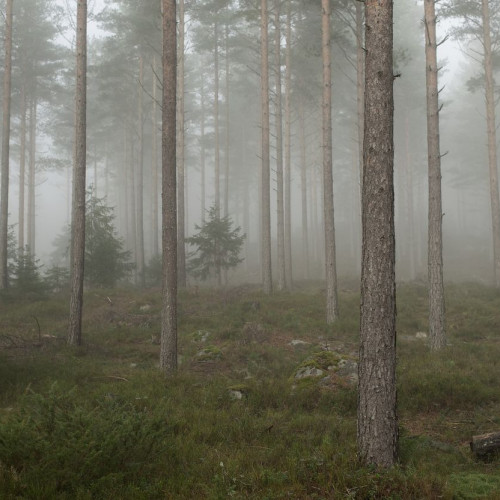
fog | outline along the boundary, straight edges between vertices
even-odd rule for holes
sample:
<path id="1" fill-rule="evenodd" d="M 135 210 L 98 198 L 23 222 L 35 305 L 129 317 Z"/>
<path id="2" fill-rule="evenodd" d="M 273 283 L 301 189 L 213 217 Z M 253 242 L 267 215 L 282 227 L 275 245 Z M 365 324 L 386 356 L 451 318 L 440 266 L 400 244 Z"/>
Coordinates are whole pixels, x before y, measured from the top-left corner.
<path id="1" fill-rule="evenodd" d="M 257 6 L 250 2 L 186 2 L 185 85 L 185 192 L 186 236 L 193 235 L 205 211 L 215 203 L 215 168 L 219 155 L 221 208 L 247 236 L 243 253 L 245 260 L 229 277 L 230 283 L 259 281 L 260 202 L 259 193 L 260 146 L 259 22 Z M 160 92 L 160 32 L 159 2 L 90 1 L 88 76 L 88 136 L 87 183 L 114 208 L 116 229 L 134 255 L 136 243 L 133 208 L 137 200 L 139 154 L 142 150 L 145 259 L 147 264 L 155 253 L 153 233 L 162 229 L 153 227 L 155 190 L 159 194 L 159 181 L 154 180 L 153 130 L 153 93 Z M 441 131 L 444 253 L 444 271 L 446 280 L 473 280 L 492 284 L 493 254 L 481 45 L 472 37 L 459 40 L 452 36 L 461 19 L 443 19 L 438 26 L 438 39 L 448 38 L 437 50 L 443 66 L 440 73 Z M 53 261 L 54 241 L 69 225 L 73 136 L 72 122 L 74 13 L 69 2 L 43 0 L 31 22 L 51 22 L 58 30 L 36 30 L 48 38 L 39 42 L 41 58 L 31 57 L 39 71 L 30 75 L 42 90 L 38 97 L 37 114 L 34 253 L 46 267 L 59 263 Z M 423 2 L 395 2 L 395 184 L 397 280 L 425 279 L 427 272 L 427 162 Z M 323 279 L 324 266 L 321 171 L 321 79 L 320 10 L 315 2 L 299 2 L 292 11 L 291 94 L 291 198 L 293 279 Z M 334 197 L 338 275 L 353 278 L 360 273 L 360 215 L 354 20 L 354 2 L 333 2 L 332 35 Z M 14 61 L 9 224 L 19 224 L 20 100 L 23 77 L 21 59 Z M 274 102 L 271 102 L 271 200 L 273 251 L 276 258 L 276 144 Z M 32 27 L 21 1 L 15 6 L 14 27 L 19 59 Z M 214 112 L 214 20 L 219 23 L 218 41 L 218 134 Z M 273 35 L 274 23 L 270 23 L 270 80 L 272 101 L 276 97 Z M 281 14 L 281 73 L 285 77 L 285 9 Z M 156 131 L 157 137 L 156 168 L 160 168 L 160 137 L 161 111 L 157 108 Z M 142 147 L 138 117 L 143 116 Z M 139 75 L 139 59 L 143 59 L 143 76 Z M 51 75 L 41 69 L 45 65 L 52 66 Z"/>

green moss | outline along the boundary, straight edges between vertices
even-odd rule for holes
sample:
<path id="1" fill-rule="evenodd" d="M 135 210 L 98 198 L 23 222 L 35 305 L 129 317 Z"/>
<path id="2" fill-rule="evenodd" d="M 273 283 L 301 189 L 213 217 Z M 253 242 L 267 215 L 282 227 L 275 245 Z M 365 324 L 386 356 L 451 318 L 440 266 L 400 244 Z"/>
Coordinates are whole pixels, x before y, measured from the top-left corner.
<path id="1" fill-rule="evenodd" d="M 453 498 L 459 500 L 467 500 L 485 498 L 500 498 L 500 476 L 496 475 L 490 475 L 479 473 L 463 473 L 461 474 L 452 474 L 449 479 L 450 484 L 452 485 L 454 494 Z"/>

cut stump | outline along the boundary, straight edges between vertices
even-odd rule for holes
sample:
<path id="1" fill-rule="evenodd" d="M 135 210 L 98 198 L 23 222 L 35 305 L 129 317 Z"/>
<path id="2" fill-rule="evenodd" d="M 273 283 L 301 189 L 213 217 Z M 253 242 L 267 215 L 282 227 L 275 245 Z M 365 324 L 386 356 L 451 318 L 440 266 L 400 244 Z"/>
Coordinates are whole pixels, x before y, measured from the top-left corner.
<path id="1" fill-rule="evenodd" d="M 492 432 L 484 434 L 473 436 L 470 444 L 472 452 L 479 457 L 485 457 L 496 452 L 500 451 L 500 432 Z"/>

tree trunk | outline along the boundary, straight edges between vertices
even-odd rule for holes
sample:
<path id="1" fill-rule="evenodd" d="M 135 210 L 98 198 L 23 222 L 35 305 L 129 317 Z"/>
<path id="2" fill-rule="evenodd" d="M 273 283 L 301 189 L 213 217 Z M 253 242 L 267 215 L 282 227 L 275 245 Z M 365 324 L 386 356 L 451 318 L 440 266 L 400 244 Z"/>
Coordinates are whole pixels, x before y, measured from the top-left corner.
<path id="1" fill-rule="evenodd" d="M 201 181 L 201 220 L 203 224 L 205 222 L 206 210 L 206 167 L 205 162 L 206 158 L 205 143 L 205 99 L 204 76 L 203 68 L 201 68 L 201 77 L 200 104 L 201 108 L 200 129 L 201 140 L 200 149 L 200 159 Z"/>
<path id="2" fill-rule="evenodd" d="M 219 219 L 220 215 L 220 148 L 219 125 L 219 65 L 218 42 L 218 22 L 216 18 L 214 25 L 214 123 L 215 145 L 215 186 L 214 190 L 215 196 L 215 202 L 216 214 Z"/>
<path id="3" fill-rule="evenodd" d="M 261 170 L 262 176 L 261 182 L 262 190 L 262 197 L 261 201 L 262 209 L 262 234 L 261 238 L 262 250 L 262 267 L 263 289 L 264 293 L 268 294 L 272 293 L 271 243 L 270 188 L 270 135 L 269 112 L 269 91 L 268 58 L 268 9 L 267 0 L 261 0 L 261 124 L 262 140 L 261 144 L 262 150 L 262 166 Z"/>
<path id="4" fill-rule="evenodd" d="M 337 282 L 335 240 L 333 187 L 332 156 L 332 124 L 331 109 L 332 105 L 331 74 L 330 5 L 330 0 L 322 0 L 322 47 L 323 69 L 323 97 L 322 101 L 323 145 L 323 204 L 324 212 L 325 244 L 326 288 L 326 318 L 327 324 L 332 324 L 338 317 Z"/>
<path id="5" fill-rule="evenodd" d="M 226 20 L 225 29 L 225 103 L 225 160 L 224 183 L 224 209 L 223 213 L 225 217 L 229 215 L 229 182 L 230 160 L 230 150 L 229 127 L 229 105 L 230 78 L 229 65 L 229 30 L 228 23 Z M 226 271 L 225 273 L 225 278 L 227 278 Z"/>
<path id="6" fill-rule="evenodd" d="M 430 349 L 438 350 L 446 346 L 444 289 L 443 280 L 442 230 L 441 161 L 439 134 L 438 72 L 437 57 L 435 0 L 424 0 L 424 8 L 426 71 L 428 168 L 429 207 L 428 214 L 428 275 L 429 297 L 429 331 Z"/>
<path id="7" fill-rule="evenodd" d="M 136 257 L 138 284 L 141 288 L 145 288 L 145 279 L 144 232 L 144 143 L 144 111 L 143 107 L 144 69 L 144 60 L 142 54 L 139 59 L 139 77 L 138 100 L 138 117 L 139 135 L 137 183 L 136 194 L 137 211 L 136 216 L 136 231 L 137 253 Z"/>
<path id="8" fill-rule="evenodd" d="M 184 49 L 185 41 L 184 0 L 179 0 L 179 19 L 178 34 L 179 38 L 178 43 L 178 67 L 177 71 L 178 79 L 177 99 L 178 105 L 177 117 L 178 123 L 178 135 L 177 165 L 178 173 L 177 178 L 178 202 L 177 215 L 178 233 L 177 237 L 178 281 L 178 286 L 182 288 L 186 288 L 186 264 L 185 241 L 185 179 L 185 101 L 184 76 L 185 58 Z"/>
<path id="9" fill-rule="evenodd" d="M 278 290 L 282 291 L 286 288 L 285 277 L 286 272 L 285 265 L 284 204 L 283 163 L 283 145 L 282 122 L 282 99 L 281 76 L 281 40 L 280 17 L 280 0 L 275 0 L 275 6 L 274 10 L 275 18 L 275 70 L 276 74 L 275 87 L 275 111 L 276 133 L 276 166 L 277 188 L 277 240 Z"/>
<path id="10" fill-rule="evenodd" d="M 75 109 L 75 135 L 72 216 L 71 261 L 71 286 L 68 339 L 69 345 L 81 345 L 82 339 L 81 327 L 82 323 L 85 240 L 85 199 L 86 177 L 86 81 L 87 59 L 87 0 L 78 0 L 77 7 L 77 61 Z"/>
<path id="11" fill-rule="evenodd" d="M 153 97 L 152 102 L 152 181 L 152 227 L 153 249 L 153 256 L 159 256 L 159 239 L 158 235 L 159 229 L 158 204 L 158 155 L 157 132 L 157 82 L 156 77 L 157 73 L 156 66 L 156 57 L 153 57 L 153 72 L 152 79 L 153 83 L 152 94 Z"/>
<path id="12" fill-rule="evenodd" d="M 171 374 L 177 370 L 177 217 L 176 162 L 176 103 L 177 93 L 176 86 L 177 54 L 176 25 L 176 0 L 162 0 L 163 56 L 162 55 L 163 75 L 162 120 L 162 214 L 163 220 L 162 229 L 162 259 L 163 263 L 162 282 L 162 313 L 161 326 L 160 369 L 167 374 Z"/>
<path id="13" fill-rule="evenodd" d="M 1 167 L 0 214 L 0 290 L 8 288 L 8 272 L 7 263 L 8 257 L 7 253 L 8 245 L 8 211 L 9 207 L 8 203 L 9 191 L 10 130 L 11 110 L 11 84 L 12 62 L 12 35 L 13 13 L 13 0 L 7 0 L 6 9 L 5 48 L 4 73 L 3 96 L 3 113 Z"/>
<path id="14" fill-rule="evenodd" d="M 363 43 L 364 39 L 363 18 L 362 3 L 356 0 L 356 53 L 357 93 L 357 123 L 358 149 L 359 157 L 358 155 L 360 195 L 362 191 L 363 169 L 363 147 L 364 125 L 364 71 L 365 55 Z"/>
<path id="15" fill-rule="evenodd" d="M 302 223 L 302 255 L 304 266 L 304 278 L 309 280 L 310 276 L 309 247 L 308 220 L 307 197 L 307 169 L 306 158 L 305 115 L 303 97 L 301 97 L 299 103 L 299 128 L 300 155 L 301 175 L 301 201 Z"/>
<path id="16" fill-rule="evenodd" d="M 409 272 L 410 281 L 416 279 L 416 249 L 415 226 L 414 201 L 413 184 L 413 175 L 410 145 L 409 141 L 410 137 L 409 118 L 409 111 L 406 109 L 405 126 L 405 146 L 406 158 L 404 163 L 405 165 L 406 187 L 406 196 L 408 216 L 408 238 Z"/>
<path id="17" fill-rule="evenodd" d="M 390 468 L 395 463 L 397 454 L 398 430 L 396 408 L 396 338 L 395 323 L 396 313 L 393 167 L 394 163 L 393 124 L 393 5 L 392 0 L 365 0 L 366 33 L 364 154 L 362 212 L 363 228 L 359 376 L 358 413 L 358 450 L 360 459 L 364 464 Z"/>
<path id="18" fill-rule="evenodd" d="M 25 86 L 23 84 L 21 92 L 21 121 L 20 156 L 19 192 L 18 214 L 18 248 L 24 251 L 25 241 L 24 233 L 25 231 L 25 188 L 26 180 L 25 182 L 26 172 L 26 148 L 27 122 L 26 118 L 27 108 L 27 99 Z"/>
<path id="19" fill-rule="evenodd" d="M 291 241 L 292 237 L 291 230 L 291 101 L 291 4 L 291 0 L 288 0 L 287 5 L 286 27 L 285 72 L 285 122 L 284 153 L 285 157 L 284 172 L 284 234 L 285 258 L 285 281 L 287 290 L 291 290 L 293 286 L 292 263 L 292 246 Z"/>
<path id="20" fill-rule="evenodd" d="M 37 112 L 37 101 L 36 92 L 33 93 L 30 109 L 30 128 L 29 132 L 30 152 L 28 178 L 28 190 L 27 233 L 27 243 L 30 254 L 33 256 L 35 255 L 35 224 L 36 214 L 35 199 L 36 177 L 36 144 Z"/>
<path id="21" fill-rule="evenodd" d="M 500 203 L 498 181 L 496 134 L 495 103 L 495 86 L 493 74 L 493 68 L 490 23 L 490 12 L 488 0 L 482 0 L 483 35 L 484 57 L 485 85 L 486 116 L 487 120 L 488 150 L 491 206 L 494 262 L 494 272 L 495 286 L 500 288 Z"/>

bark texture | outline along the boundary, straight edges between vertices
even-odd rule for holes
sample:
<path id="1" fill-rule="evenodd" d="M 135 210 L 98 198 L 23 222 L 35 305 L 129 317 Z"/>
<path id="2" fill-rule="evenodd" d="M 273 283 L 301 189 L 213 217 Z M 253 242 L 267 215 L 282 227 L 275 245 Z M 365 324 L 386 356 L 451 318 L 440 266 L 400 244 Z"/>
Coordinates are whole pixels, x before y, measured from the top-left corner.
<path id="1" fill-rule="evenodd" d="M 435 0 L 424 0 L 424 7 L 426 74 L 427 122 L 429 207 L 428 212 L 428 276 L 429 298 L 429 334 L 430 346 L 433 351 L 446 347 L 445 315 L 444 284 L 443 286 L 442 223 L 441 173 L 441 163 L 439 125 L 438 78 L 436 28 Z"/>
<path id="2" fill-rule="evenodd" d="M 3 111 L 2 138 L 1 170 L 0 209 L 0 289 L 6 289 L 8 285 L 7 252 L 8 244 L 8 215 L 9 179 L 10 133 L 11 84 L 12 62 L 12 35 L 13 13 L 13 0 L 7 0 L 6 9 L 5 48 L 3 95 Z"/>
<path id="3" fill-rule="evenodd" d="M 87 59 L 87 0 L 78 0 L 77 9 L 77 45 L 75 114 L 75 136 L 73 180 L 72 223 L 71 258 L 71 284 L 68 341 L 69 345 L 82 345 L 82 333 L 81 329 L 82 323 L 85 239 L 85 200 L 86 178 L 86 81 Z"/>
<path id="4" fill-rule="evenodd" d="M 167 374 L 175 372 L 177 368 L 177 211 L 176 178 L 176 73 L 177 66 L 176 0 L 162 0 L 163 52 L 162 60 L 163 66 L 162 126 L 162 241 L 163 245 L 162 252 L 163 271 L 162 276 L 162 309 L 160 355 L 160 369 Z"/>
<path id="5" fill-rule="evenodd" d="M 262 216 L 261 226 L 262 264 L 263 291 L 267 294 L 272 293 L 271 247 L 271 227 L 270 204 L 270 130 L 269 107 L 268 40 L 268 9 L 267 0 L 261 0 L 261 99 L 262 163 L 261 171 L 262 175 L 261 182 L 262 190 L 261 194 Z"/>
<path id="6" fill-rule="evenodd" d="M 323 135 L 323 197 L 324 219 L 325 249 L 326 283 L 326 318 L 327 324 L 332 324 L 338 317 L 337 281 L 335 241 L 333 184 L 332 161 L 332 109 L 331 71 L 330 0 L 322 0 L 322 47 L 323 69 L 322 129 Z"/>
<path id="7" fill-rule="evenodd" d="M 394 105 L 393 94 L 393 0 L 365 0 L 366 35 L 365 92 L 365 122 L 363 155 L 364 161 L 362 203 L 363 236 L 362 257 L 361 304 L 358 408 L 358 447 L 359 457 L 362 462 L 380 467 L 390 467 L 395 463 L 397 455 L 398 430 L 396 408 L 396 331 L 394 207 L 393 167 L 394 163 L 393 122 Z"/>
<path id="8" fill-rule="evenodd" d="M 490 186 L 490 193 L 492 220 L 493 248 L 494 260 L 494 272 L 495 286 L 500 288 L 500 203 L 498 181 L 497 152 L 496 139 L 495 96 L 495 84 L 493 74 L 492 47 L 490 21 L 490 9 L 488 0 L 482 0 L 483 41 L 484 51 L 485 93 L 486 110 L 488 145 L 488 151 Z"/>

